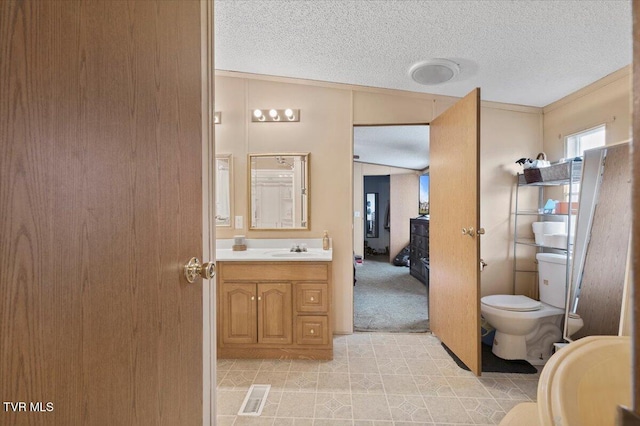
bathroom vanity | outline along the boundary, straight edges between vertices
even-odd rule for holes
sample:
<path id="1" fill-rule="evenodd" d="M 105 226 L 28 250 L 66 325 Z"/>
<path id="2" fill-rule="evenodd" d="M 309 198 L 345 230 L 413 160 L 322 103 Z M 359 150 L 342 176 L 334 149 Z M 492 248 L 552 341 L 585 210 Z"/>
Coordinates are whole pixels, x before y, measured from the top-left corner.
<path id="1" fill-rule="evenodd" d="M 218 358 L 328 359 L 333 359 L 331 308 L 332 287 L 331 282 L 331 252 L 311 247 L 307 252 L 292 252 L 284 248 L 256 248 L 241 252 L 226 250 L 217 250 L 218 260 L 217 265 L 217 354 Z"/>

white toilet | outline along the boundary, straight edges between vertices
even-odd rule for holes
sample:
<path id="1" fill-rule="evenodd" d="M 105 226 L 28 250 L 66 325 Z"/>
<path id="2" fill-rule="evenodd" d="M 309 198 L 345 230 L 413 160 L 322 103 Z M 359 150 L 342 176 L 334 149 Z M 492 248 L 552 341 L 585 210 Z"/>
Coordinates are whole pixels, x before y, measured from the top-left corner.
<path id="1" fill-rule="evenodd" d="M 543 365 L 552 354 L 553 344 L 562 340 L 562 324 L 565 311 L 566 291 L 565 283 L 566 275 L 566 255 L 547 253 L 539 253 L 535 256 L 538 261 L 539 288 L 540 302 L 521 295 L 496 295 L 486 296 L 481 299 L 481 309 L 482 315 L 496 330 L 492 351 L 498 357 L 509 360 L 520 359 L 526 360 L 535 365 Z"/>

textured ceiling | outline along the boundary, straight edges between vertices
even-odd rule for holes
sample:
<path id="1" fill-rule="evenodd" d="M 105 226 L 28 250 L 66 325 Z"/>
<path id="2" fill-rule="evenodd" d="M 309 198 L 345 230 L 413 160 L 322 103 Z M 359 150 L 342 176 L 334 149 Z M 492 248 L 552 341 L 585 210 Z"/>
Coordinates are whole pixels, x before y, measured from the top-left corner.
<path id="1" fill-rule="evenodd" d="M 216 0 L 215 5 L 215 63 L 217 69 L 398 89 L 461 97 L 476 87 L 481 87 L 484 100 L 535 106 L 545 106 L 631 63 L 632 55 L 631 18 L 631 2 L 626 0 L 580 1 L 489 1 L 375 1 L 353 0 L 338 1 Z M 449 58 L 459 63 L 462 72 L 454 81 L 436 86 L 422 86 L 409 79 L 408 71 L 413 63 L 430 58 Z"/>
<path id="2" fill-rule="evenodd" d="M 354 155 L 359 155 L 358 162 L 393 166 L 417 170 L 424 170 L 429 164 L 429 125 L 409 125 L 405 126 L 354 126 Z"/>

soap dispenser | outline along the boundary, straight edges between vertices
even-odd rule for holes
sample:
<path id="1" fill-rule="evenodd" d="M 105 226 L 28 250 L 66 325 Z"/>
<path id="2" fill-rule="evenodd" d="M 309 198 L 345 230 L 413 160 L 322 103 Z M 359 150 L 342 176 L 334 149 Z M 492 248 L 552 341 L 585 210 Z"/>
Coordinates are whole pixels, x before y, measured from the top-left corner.
<path id="1" fill-rule="evenodd" d="M 323 233 L 322 244 L 323 250 L 329 250 L 330 246 L 329 235 L 328 237 L 328 232 L 326 229 Z"/>

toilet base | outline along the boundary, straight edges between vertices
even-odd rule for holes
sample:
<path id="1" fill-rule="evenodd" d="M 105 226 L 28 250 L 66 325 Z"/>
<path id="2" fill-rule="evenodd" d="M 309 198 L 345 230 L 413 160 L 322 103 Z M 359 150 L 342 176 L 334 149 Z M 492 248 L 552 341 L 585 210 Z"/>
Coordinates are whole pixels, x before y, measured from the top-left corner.
<path id="1" fill-rule="evenodd" d="M 545 318 L 538 322 L 535 329 L 527 335 L 519 335 L 507 334 L 498 330 L 496 332 L 492 348 L 493 354 L 505 360 L 525 360 L 534 365 L 544 365 L 549 358 L 553 353 L 553 344 L 562 340 L 562 333 L 561 329 L 562 321 L 562 314 Z"/>
<path id="2" fill-rule="evenodd" d="M 503 359 L 512 360 L 527 360 L 527 353 L 526 336 L 510 335 L 496 330 L 492 350 L 493 354 Z"/>

